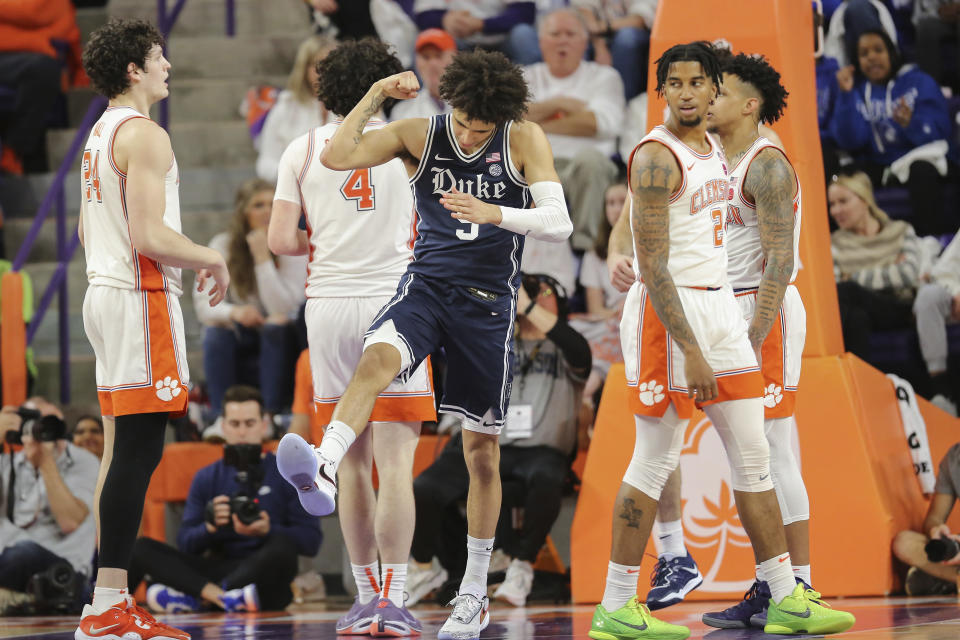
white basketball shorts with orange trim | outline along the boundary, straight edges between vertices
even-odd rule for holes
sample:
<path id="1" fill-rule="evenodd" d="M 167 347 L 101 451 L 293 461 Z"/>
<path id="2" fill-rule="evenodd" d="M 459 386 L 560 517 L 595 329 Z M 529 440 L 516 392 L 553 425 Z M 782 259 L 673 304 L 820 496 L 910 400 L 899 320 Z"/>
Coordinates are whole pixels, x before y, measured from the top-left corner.
<path id="1" fill-rule="evenodd" d="M 109 416 L 161 412 L 169 412 L 173 418 L 184 415 L 187 409 L 189 382 L 182 315 L 178 297 L 165 291 L 144 291 L 91 284 L 87 289 L 83 305 L 83 326 L 96 355 L 96 382 L 102 415 Z"/>
<path id="2" fill-rule="evenodd" d="M 687 394 L 683 354 L 671 337 L 655 312 L 644 285 L 638 281 L 632 287 L 625 301 L 620 334 L 628 385 L 636 389 L 636 393 L 631 395 L 631 407 L 635 415 L 662 417 L 672 401 L 681 419 L 690 418 L 696 403 Z M 731 289 L 728 285 L 718 290 L 707 290 L 685 287 L 677 287 L 684 313 L 706 359 L 716 375 L 719 392 L 716 402 L 762 396 L 762 379 L 755 355 L 747 337 L 747 326 Z"/>
<path id="3" fill-rule="evenodd" d="M 787 289 L 777 318 L 762 346 L 761 355 L 761 367 L 764 380 L 764 403 L 766 419 L 785 418 L 794 414 L 806 334 L 806 315 L 804 306 L 798 290 L 794 285 L 789 285 Z M 757 289 L 735 292 L 737 300 L 745 321 L 749 325 L 755 312 Z"/>
<path id="4" fill-rule="evenodd" d="M 306 307 L 306 321 L 316 410 L 321 423 L 325 424 L 329 422 L 336 404 L 350 381 L 363 353 L 364 335 L 382 307 L 390 301 L 392 296 L 356 298 L 309 298 Z M 436 419 L 431 369 L 428 359 L 415 370 L 406 383 L 392 382 L 376 399 L 370 420 L 374 422 L 417 422 Z"/>

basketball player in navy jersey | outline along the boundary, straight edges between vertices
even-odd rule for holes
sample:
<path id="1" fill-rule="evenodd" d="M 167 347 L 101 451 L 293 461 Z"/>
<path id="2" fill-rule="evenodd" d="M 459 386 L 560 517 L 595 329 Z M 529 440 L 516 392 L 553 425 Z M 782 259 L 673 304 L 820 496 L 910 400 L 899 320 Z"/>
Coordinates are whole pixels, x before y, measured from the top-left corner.
<path id="1" fill-rule="evenodd" d="M 347 449 L 367 424 L 375 398 L 394 378 L 402 379 L 440 346 L 445 351 L 449 367 L 440 411 L 460 416 L 463 422 L 463 449 L 471 480 L 468 498 L 468 565 L 452 613 L 439 632 L 439 639 L 474 640 L 489 621 L 486 579 L 501 500 L 498 435 L 503 427 L 511 386 L 513 328 L 524 235 L 562 243 L 573 230 L 547 138 L 538 124 L 522 120 L 529 94 L 520 69 L 501 54 L 479 51 L 460 53 L 445 71 L 440 84 L 440 96 L 452 106 L 452 112 L 427 119 L 402 119 L 375 130 L 363 131 L 366 124 L 388 98 L 415 98 L 420 85 L 410 71 L 376 81 L 327 143 L 320 161 L 334 170 L 364 169 L 399 157 L 407 165 L 418 220 L 414 256 L 392 300 L 383 308 L 366 334 L 363 354 L 352 379 L 338 404 L 317 450 L 293 433 L 283 437 L 277 454 L 280 471 L 299 491 L 303 506 L 316 516 L 331 513 L 335 506 L 336 470 Z"/>

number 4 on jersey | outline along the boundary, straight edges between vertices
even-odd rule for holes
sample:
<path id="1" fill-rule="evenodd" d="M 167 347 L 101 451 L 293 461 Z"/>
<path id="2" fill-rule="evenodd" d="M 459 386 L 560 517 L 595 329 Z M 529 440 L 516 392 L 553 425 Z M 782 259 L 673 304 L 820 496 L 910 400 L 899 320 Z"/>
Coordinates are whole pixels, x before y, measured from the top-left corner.
<path id="1" fill-rule="evenodd" d="M 85 195 L 88 202 L 92 200 L 94 194 L 98 203 L 102 202 L 101 188 L 98 165 L 99 165 L 99 151 L 94 154 L 88 149 L 84 151 L 82 158 L 82 171 Z"/>
<path id="2" fill-rule="evenodd" d="M 346 200 L 356 201 L 357 211 L 369 211 L 375 209 L 375 195 L 374 188 L 371 182 L 370 171 L 369 167 L 362 169 L 356 169 L 351 172 L 344 183 L 340 188 L 340 192 Z"/>

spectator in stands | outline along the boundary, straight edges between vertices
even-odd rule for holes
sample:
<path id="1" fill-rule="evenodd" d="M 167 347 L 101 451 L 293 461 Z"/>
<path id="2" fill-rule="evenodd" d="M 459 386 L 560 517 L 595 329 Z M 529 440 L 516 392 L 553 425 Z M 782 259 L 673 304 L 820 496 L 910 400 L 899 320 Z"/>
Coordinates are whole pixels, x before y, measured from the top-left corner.
<path id="1" fill-rule="evenodd" d="M 80 33 L 76 23 L 74 5 L 68 0 L 21 0 L 14 2 L 0 2 L 0 103 L 7 103 L 3 110 L 9 112 L 1 134 L 0 172 L 19 175 L 26 171 L 46 171 L 45 129 L 50 110 L 61 90 L 61 79 L 65 69 L 70 85 L 85 86 L 90 83 L 81 66 Z"/>
<path id="2" fill-rule="evenodd" d="M 856 74 L 852 66 L 843 67 L 836 73 L 839 90 L 829 130 L 839 148 L 861 154 L 860 163 L 871 179 L 874 186 L 906 184 L 913 208 L 913 222 L 921 235 L 932 235 L 955 230 L 943 214 L 943 178 L 948 172 L 947 158 L 950 123 L 946 102 L 936 82 L 928 75 L 913 65 L 902 65 L 897 48 L 884 31 L 868 30 L 858 40 Z"/>
<path id="3" fill-rule="evenodd" d="M 439 28 L 445 30 L 457 40 L 460 49 L 471 49 L 477 46 L 501 51 L 514 62 L 522 65 L 531 64 L 541 59 L 537 46 L 534 24 L 536 16 L 536 2 L 527 0 L 488 0 L 482 3 L 471 0 L 415 0 L 414 5 L 415 22 L 420 30 Z"/>
<path id="4" fill-rule="evenodd" d="M 825 54 L 825 47 L 820 47 L 819 51 L 815 53 L 815 66 L 817 97 L 817 111 L 824 170 L 824 174 L 828 179 L 840 171 L 840 162 L 835 142 L 829 128 L 838 93 L 837 72 L 840 66 L 835 59 Z M 823 14 L 814 13 L 814 29 L 816 34 L 824 20 Z"/>
<path id="5" fill-rule="evenodd" d="M 862 172 L 835 177 L 828 189 L 829 213 L 839 228 L 831 234 L 831 241 L 845 349 L 870 362 L 869 338 L 873 331 L 908 328 L 913 325 L 912 303 L 919 276 L 922 252 L 921 243 L 913 228 L 904 221 L 892 220 L 875 203 L 869 177 Z"/>
<path id="6" fill-rule="evenodd" d="M 337 44 L 331 36 L 315 35 L 304 40 L 300 45 L 285 89 L 278 94 L 276 103 L 267 114 L 259 140 L 259 153 L 256 164 L 257 176 L 271 183 L 276 183 L 280 157 L 290 142 L 311 129 L 327 123 L 333 117 L 316 96 L 317 71 L 316 66 Z"/>
<path id="7" fill-rule="evenodd" d="M 76 422 L 72 432 L 72 441 L 75 446 L 85 449 L 92 453 L 99 459 L 103 458 L 104 446 L 104 433 L 102 421 L 100 417 L 92 415 L 82 415 Z"/>
<path id="8" fill-rule="evenodd" d="M 830 18 L 829 27 L 824 45 L 826 55 L 837 60 L 841 67 L 856 63 L 858 42 L 860 35 L 869 30 L 886 32 L 893 43 L 897 43 L 898 36 L 894 20 L 886 6 L 879 0 L 846 0 L 835 10 Z"/>
<path id="9" fill-rule="evenodd" d="M 62 605 L 78 612 L 91 596 L 90 580 L 95 549 L 95 527 L 92 509 L 100 461 L 91 453 L 69 442 L 62 414 L 56 406 L 40 398 L 34 398 L 23 406 L 38 411 L 42 417 L 27 417 L 15 407 L 7 406 L 0 411 L 0 444 L 10 435 L 20 435 L 24 449 L 0 458 L 0 587 L 23 595 L 31 578 L 56 566 L 69 567 L 74 573 L 60 596 L 69 600 Z M 44 612 L 45 603 L 32 602 L 26 595 L 6 599 L 8 604 L 39 605 L 39 612 Z"/>
<path id="10" fill-rule="evenodd" d="M 609 238 L 613 227 L 623 212 L 628 193 L 626 176 L 622 175 L 608 187 L 604 196 L 605 216 L 594 248 L 584 254 L 579 278 L 585 292 L 587 313 L 574 319 L 570 323 L 589 340 L 592 356 L 592 369 L 584 389 L 583 400 L 593 410 L 593 396 L 602 386 L 611 365 L 615 362 L 623 362 L 619 334 L 620 317 L 626 293 L 616 289 L 611 281 L 607 264 Z"/>
<path id="11" fill-rule="evenodd" d="M 658 0 L 572 0 L 571 5 L 577 9 L 585 21 L 590 34 L 590 40 L 593 50 L 593 60 L 601 64 L 612 65 L 621 76 L 627 101 L 646 90 L 650 34 Z"/>
<path id="12" fill-rule="evenodd" d="M 609 67 L 583 60 L 588 45 L 588 32 L 578 12 L 568 9 L 562 9 L 547 15 L 540 24 L 540 45 L 545 61 L 524 68 L 524 73 L 532 98 L 526 118 L 539 124 L 547 135 L 554 153 L 556 167 L 570 206 L 570 213 L 574 228 L 570 241 L 574 249 L 585 251 L 592 247 L 604 216 L 602 203 L 604 191 L 617 174 L 617 167 L 610 158 L 616 153 L 616 138 L 622 126 L 625 107 L 623 84 L 618 73 Z"/>
<path id="13" fill-rule="evenodd" d="M 933 496 L 923 523 L 922 532 L 907 530 L 898 533 L 892 544 L 894 556 L 909 566 L 905 584 L 907 594 L 916 596 L 950 594 L 957 593 L 958 567 L 960 563 L 960 554 L 943 562 L 929 562 L 924 548 L 931 539 L 950 538 L 960 543 L 960 536 L 950 530 L 946 522 L 960 493 L 960 442 L 951 447 L 940 463 Z"/>
<path id="14" fill-rule="evenodd" d="M 950 371 L 948 364 L 948 349 L 946 323 L 960 322 L 960 234 L 956 234 L 935 264 L 919 289 L 913 306 L 921 350 L 931 381 L 931 402 L 956 416 L 958 397 L 958 380 L 955 372 Z"/>
<path id="15" fill-rule="evenodd" d="M 914 7 L 913 21 L 916 31 L 916 59 L 919 67 L 932 76 L 938 84 L 952 86 L 955 91 L 960 90 L 960 79 L 957 74 L 960 73 L 960 12 L 960 3 L 956 0 L 915 0 Z M 943 45 L 946 40 L 953 43 L 954 64 L 953 75 L 949 77 L 945 74 L 943 62 L 947 56 Z"/>
<path id="16" fill-rule="evenodd" d="M 350 39 L 359 39 L 370 36 L 379 37 L 373 21 L 370 1 L 342 0 L 304 0 L 312 9 L 312 15 L 318 31 L 322 31 L 343 40 Z"/>
<path id="17" fill-rule="evenodd" d="M 566 323 L 566 303 L 553 279 L 542 275 L 525 275 L 517 297 L 518 320 L 510 408 L 501 437 L 500 456 L 500 480 L 522 482 L 525 491 L 523 527 L 516 540 L 503 550 L 513 559 L 507 571 L 505 581 L 494 595 L 517 606 L 524 604 L 532 586 L 534 562 L 559 512 L 564 481 L 569 471 L 577 441 L 578 397 L 591 365 L 589 346 L 586 340 Z M 456 570 L 455 563 L 446 557 L 447 568 L 443 568 L 433 559 L 442 543 L 443 517 L 459 501 L 466 498 L 469 478 L 458 433 L 450 442 L 435 462 L 414 481 L 417 515 L 407 587 L 410 605 L 444 582 L 448 569 Z M 447 547 L 460 549 L 459 539 Z"/>
<path id="18" fill-rule="evenodd" d="M 208 245 L 224 255 L 232 279 L 225 301 L 215 307 L 208 306 L 205 292 L 194 290 L 194 305 L 199 321 L 204 327 L 202 342 L 204 371 L 213 415 L 221 414 L 223 394 L 227 388 L 239 382 L 261 386 L 266 410 L 272 414 L 281 413 L 289 404 L 292 393 L 294 365 L 299 352 L 294 319 L 305 298 L 304 284 L 307 256 L 275 256 L 268 250 L 266 232 L 272 206 L 273 185 L 260 179 L 251 179 L 240 185 L 235 200 L 235 210 L 229 230 L 216 235 Z"/>
<path id="19" fill-rule="evenodd" d="M 259 451 L 266 432 L 267 422 L 260 392 L 249 386 L 234 386 L 227 390 L 224 399 L 223 431 L 225 439 L 224 458 L 197 471 L 191 484 L 177 540 L 178 549 L 150 538 L 139 538 L 135 545 L 129 576 L 131 593 L 146 576 L 151 584 L 147 592 L 148 605 L 154 610 L 169 613 L 198 611 L 204 602 L 227 611 L 283 610 L 292 600 L 290 585 L 297 573 L 298 555 L 313 556 L 318 552 L 322 538 L 318 519 L 303 512 L 294 489 L 279 475 L 274 454 Z M 247 507 L 254 510 L 248 515 L 239 508 L 237 495 L 257 499 Z"/>
<path id="20" fill-rule="evenodd" d="M 415 43 L 415 66 L 422 87 L 415 98 L 397 102 L 390 115 L 391 121 L 406 118 L 428 118 L 438 114 L 450 112 L 450 106 L 441 99 L 439 93 L 440 77 L 453 59 L 457 49 L 454 39 L 446 32 L 440 29 L 427 29 L 419 34 Z"/>

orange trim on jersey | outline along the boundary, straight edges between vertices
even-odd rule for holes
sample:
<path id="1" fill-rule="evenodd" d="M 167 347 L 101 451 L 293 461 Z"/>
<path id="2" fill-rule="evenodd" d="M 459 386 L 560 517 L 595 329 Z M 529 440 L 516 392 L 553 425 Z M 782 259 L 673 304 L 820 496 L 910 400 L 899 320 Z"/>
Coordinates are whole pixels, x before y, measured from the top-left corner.
<path id="1" fill-rule="evenodd" d="M 120 127 L 130 120 L 138 118 L 149 119 L 142 115 L 136 114 L 138 115 L 132 115 L 121 120 L 116 124 L 112 131 L 107 144 L 108 158 L 110 166 L 120 178 L 125 179 L 126 177 L 126 173 L 120 170 L 115 162 L 113 148 L 115 137 Z"/>
<path id="2" fill-rule="evenodd" d="M 740 184 L 739 193 L 741 202 L 752 209 L 756 209 L 756 204 L 751 202 L 746 199 L 746 194 L 743 187 L 753 161 L 756 159 L 757 155 L 767 148 L 771 148 L 776 150 L 782 154 L 793 170 L 795 181 L 795 193 L 792 200 L 795 204 L 800 193 L 800 187 L 798 175 L 790 162 L 788 157 L 783 149 L 771 143 L 760 146 L 750 159 L 748 164 L 744 172 L 743 180 Z"/>
<path id="3" fill-rule="evenodd" d="M 122 211 L 127 228 L 136 279 L 135 283 L 136 289 L 146 291 L 157 291 L 166 290 L 167 286 L 165 277 L 158 262 L 139 253 L 133 243 L 129 227 L 129 215 L 126 202 L 126 177 L 121 177 L 119 181 L 120 201 Z"/>
<path id="4" fill-rule="evenodd" d="M 627 173 L 628 179 L 628 190 L 632 193 L 629 177 L 632 173 L 632 163 L 636 153 L 642 145 L 649 143 L 657 143 L 669 150 L 676 160 L 681 172 L 682 178 L 681 183 L 668 200 L 668 204 L 671 204 L 679 198 L 683 193 L 687 183 L 687 173 L 683 164 L 676 152 L 662 141 L 654 139 L 643 140 L 635 146 L 628 161 Z"/>
<path id="5" fill-rule="evenodd" d="M 679 138 L 664 125 L 659 125 L 655 128 L 661 129 L 678 143 L 699 159 L 710 159 L 716 150 L 716 146 L 709 135 L 704 136 L 712 150 L 707 154 L 701 154 L 697 152 Z"/>
<path id="6" fill-rule="evenodd" d="M 133 382 L 106 388 L 98 388 L 98 397 L 103 415 L 112 416 L 159 412 L 168 412 L 172 418 L 186 415 L 188 391 L 182 384 L 176 338 L 173 334 L 173 326 L 168 304 L 167 291 L 142 291 L 141 295 L 145 305 L 145 341 L 147 348 L 149 377 L 147 382 Z M 170 393 L 170 400 L 165 400 L 160 396 Z M 175 396 L 171 392 L 179 389 Z"/>

